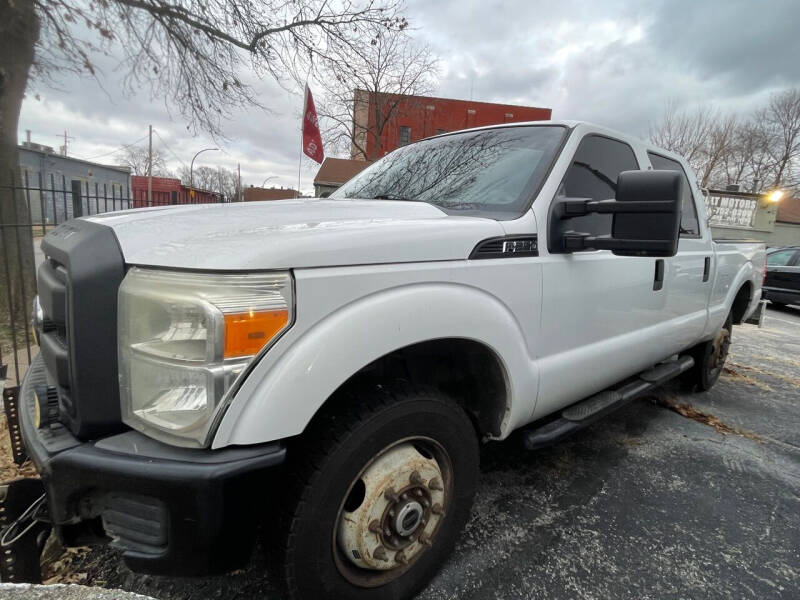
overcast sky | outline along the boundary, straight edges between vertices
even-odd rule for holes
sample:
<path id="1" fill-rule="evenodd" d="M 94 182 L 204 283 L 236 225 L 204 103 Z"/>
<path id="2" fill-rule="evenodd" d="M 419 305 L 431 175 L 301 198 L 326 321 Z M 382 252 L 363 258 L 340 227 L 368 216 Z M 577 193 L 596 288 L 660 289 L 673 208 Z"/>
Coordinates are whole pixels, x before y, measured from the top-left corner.
<path id="1" fill-rule="evenodd" d="M 721 109 L 743 113 L 766 100 L 773 91 L 800 84 L 800 3 L 796 0 L 751 0 L 579 1 L 408 0 L 407 14 L 416 38 L 431 45 L 442 60 L 437 96 L 553 108 L 554 119 L 586 119 L 644 137 L 668 99 L 687 106 L 710 102 Z M 31 129 L 33 141 L 57 147 L 65 129 L 69 136 L 70 155 L 113 163 L 115 149 L 140 139 L 145 143 L 148 123 L 158 132 L 153 144 L 167 155 L 175 172 L 198 150 L 217 144 L 205 137 L 191 135 L 179 113 L 170 114 L 163 99 L 152 98 L 147 90 L 127 98 L 121 88 L 113 60 L 100 59 L 102 87 L 90 79 L 71 78 L 60 81 L 58 90 L 34 84 L 24 104 L 20 121 L 19 140 Z M 237 112 L 224 128 L 228 141 L 221 143 L 222 152 L 204 153 L 195 164 L 234 168 L 241 162 L 243 183 L 260 185 L 266 177 L 275 176 L 267 185 L 297 186 L 301 94 L 290 94 L 267 80 L 257 86 L 269 113 L 255 109 Z M 301 190 L 310 193 L 317 163 L 306 159 L 303 164 Z"/>

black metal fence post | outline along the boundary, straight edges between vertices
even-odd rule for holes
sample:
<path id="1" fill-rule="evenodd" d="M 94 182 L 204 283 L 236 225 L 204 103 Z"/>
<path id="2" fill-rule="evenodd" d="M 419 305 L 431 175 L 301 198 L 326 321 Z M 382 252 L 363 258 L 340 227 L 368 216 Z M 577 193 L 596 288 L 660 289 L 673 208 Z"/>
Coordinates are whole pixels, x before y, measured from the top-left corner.
<path id="1" fill-rule="evenodd" d="M 34 246 L 34 261 L 30 264 L 28 243 L 32 238 L 35 245 L 51 229 L 74 217 L 147 206 L 147 199 L 136 202 L 129 187 L 103 184 L 102 204 L 99 184 L 95 183 L 93 196 L 88 181 L 84 186 L 80 180 L 68 181 L 65 175 L 60 175 L 60 182 L 54 173 L 39 173 L 35 178 L 17 171 L 9 178 L 10 184 L 0 186 L 0 207 L 5 215 L 0 238 L 0 310 L 6 301 L 9 309 L 0 311 L 0 377 L 16 378 L 8 385 L 9 389 L 19 384 L 32 357 L 36 351 L 36 343 L 29 325 L 32 289 L 24 283 L 31 280 L 30 269 L 35 267 L 37 253 Z M 160 206 L 185 202 L 180 193 L 162 191 L 154 194 L 153 205 Z M 203 196 L 209 202 L 218 202 L 222 199 L 217 196 Z M 16 292 L 20 283 L 23 287 L 20 294 Z"/>
<path id="2" fill-rule="evenodd" d="M 73 218 L 76 218 L 82 216 L 81 187 L 81 182 L 78 180 L 72 180 L 71 183 L 72 203 L 73 209 Z"/>

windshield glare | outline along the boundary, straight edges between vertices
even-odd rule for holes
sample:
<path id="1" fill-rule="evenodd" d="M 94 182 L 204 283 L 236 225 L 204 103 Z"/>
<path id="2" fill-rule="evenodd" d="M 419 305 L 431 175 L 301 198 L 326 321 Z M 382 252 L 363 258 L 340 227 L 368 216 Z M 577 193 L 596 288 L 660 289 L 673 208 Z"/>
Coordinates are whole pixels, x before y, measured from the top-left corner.
<path id="1" fill-rule="evenodd" d="M 396 150 L 363 171 L 332 194 L 331 198 L 383 199 L 428 202 L 450 213 L 475 212 L 499 218 L 511 218 L 520 215 L 531 195 L 541 184 L 567 130 L 561 126 L 524 126 L 509 128 L 501 128 L 455 134 L 424 140 Z"/>

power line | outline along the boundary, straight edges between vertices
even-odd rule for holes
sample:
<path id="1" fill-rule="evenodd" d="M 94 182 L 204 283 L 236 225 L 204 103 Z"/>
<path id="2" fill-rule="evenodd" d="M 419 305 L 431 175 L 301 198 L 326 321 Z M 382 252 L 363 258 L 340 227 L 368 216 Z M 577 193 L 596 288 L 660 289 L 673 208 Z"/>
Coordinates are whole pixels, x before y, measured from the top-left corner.
<path id="1" fill-rule="evenodd" d="M 160 135 L 156 129 L 153 129 L 153 131 L 166 148 L 173 156 L 175 158 L 180 162 L 182 166 L 186 167 L 187 166 L 185 162 L 173 151 Z"/>
<path id="2" fill-rule="evenodd" d="M 94 156 L 86 158 L 79 159 L 89 161 L 116 153 L 122 150 L 126 149 L 139 143 L 148 137 L 146 133 L 143 137 L 131 143 L 127 144 L 108 152 Z"/>

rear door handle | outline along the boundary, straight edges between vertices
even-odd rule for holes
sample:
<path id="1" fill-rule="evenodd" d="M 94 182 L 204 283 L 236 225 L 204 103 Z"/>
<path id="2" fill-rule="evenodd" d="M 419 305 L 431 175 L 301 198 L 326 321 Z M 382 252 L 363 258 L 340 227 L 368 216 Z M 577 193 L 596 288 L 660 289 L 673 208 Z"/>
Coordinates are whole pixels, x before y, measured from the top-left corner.
<path id="1" fill-rule="evenodd" d="M 707 257 L 704 258 L 704 263 L 703 282 L 707 282 L 709 279 L 710 274 L 710 270 L 711 258 L 707 256 Z"/>
<path id="2" fill-rule="evenodd" d="M 656 291 L 663 289 L 664 271 L 664 259 L 657 259 L 655 263 L 655 272 L 654 277 L 653 290 Z"/>

